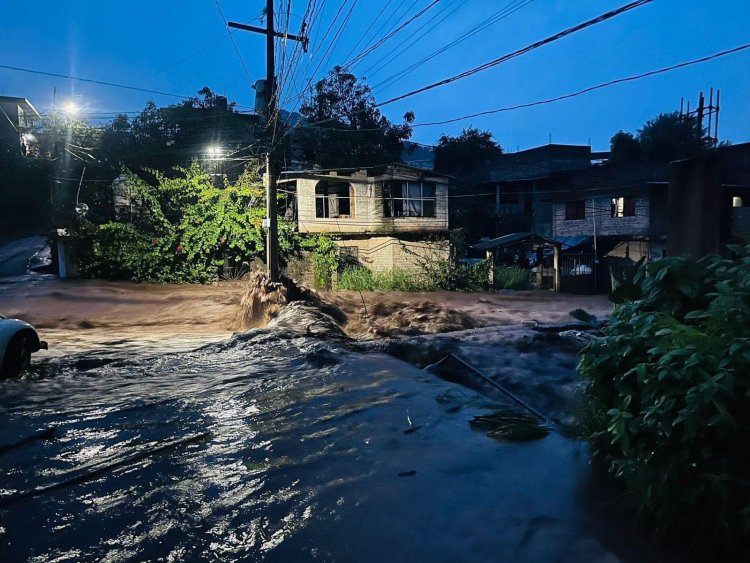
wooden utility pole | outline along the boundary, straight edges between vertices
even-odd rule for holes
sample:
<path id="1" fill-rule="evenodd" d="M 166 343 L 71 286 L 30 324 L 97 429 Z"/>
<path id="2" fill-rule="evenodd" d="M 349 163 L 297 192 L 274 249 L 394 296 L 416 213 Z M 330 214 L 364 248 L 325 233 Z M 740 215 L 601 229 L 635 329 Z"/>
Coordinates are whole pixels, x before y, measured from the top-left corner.
<path id="1" fill-rule="evenodd" d="M 279 281 L 278 235 L 277 206 L 277 161 L 275 157 L 275 147 L 278 121 L 277 100 L 277 91 L 275 77 L 275 64 L 274 41 L 275 37 L 281 37 L 301 42 L 306 52 L 308 42 L 307 38 L 279 32 L 274 29 L 274 0 L 266 0 L 266 29 L 228 21 L 228 27 L 257 33 L 266 34 L 266 83 L 265 90 L 267 98 L 266 121 L 267 129 L 268 149 L 266 155 L 266 185 L 267 215 L 265 223 L 267 233 L 266 252 L 266 265 L 269 278 L 272 282 Z"/>

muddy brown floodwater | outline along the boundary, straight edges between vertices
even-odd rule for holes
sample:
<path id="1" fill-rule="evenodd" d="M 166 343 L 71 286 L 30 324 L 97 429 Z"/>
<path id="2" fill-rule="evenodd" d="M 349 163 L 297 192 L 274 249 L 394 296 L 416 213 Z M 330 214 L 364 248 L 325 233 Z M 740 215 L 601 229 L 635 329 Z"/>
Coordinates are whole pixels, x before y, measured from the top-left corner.
<path id="1" fill-rule="evenodd" d="M 250 299 L 242 285 L 180 286 L 28 280 L 0 285 L 0 313 L 32 321 L 50 344 L 51 351 L 36 354 L 30 371 L 20 378 L 0 383 L 0 561 L 121 561 L 395 561 L 598 561 L 673 561 L 618 513 L 618 495 L 590 464 L 587 446 L 562 431 L 578 386 L 575 351 L 565 339 L 518 322 L 567 320 L 567 311 L 580 306 L 601 317 L 610 311 L 606 299 L 535 293 L 494 294 L 321 293 L 279 309 L 268 326 L 247 330 L 247 309 L 262 310 L 263 296 Z M 453 376 L 419 369 L 447 352 L 461 357 L 552 420 L 550 432 L 524 443 L 497 439 L 470 424 L 473 419 L 513 409 L 506 397 Z"/>
<path id="2" fill-rule="evenodd" d="M 218 285 L 160 285 L 105 282 L 96 280 L 56 281 L 26 281 L 0 285 L 0 314 L 24 319 L 33 324 L 51 344 L 49 352 L 40 352 L 40 356 L 52 357 L 83 351 L 149 352 L 190 350 L 200 344 L 220 340 L 256 324 L 245 320 L 242 305 L 248 287 L 241 283 L 226 283 Z M 569 320 L 569 310 L 581 308 L 603 318 L 612 310 L 605 296 L 562 295 L 549 292 L 466 293 L 446 292 L 431 293 L 324 291 L 318 293 L 319 299 L 341 310 L 344 330 L 350 337 L 367 339 L 439 333 L 481 327 L 519 324 L 524 321 L 561 322 Z"/>

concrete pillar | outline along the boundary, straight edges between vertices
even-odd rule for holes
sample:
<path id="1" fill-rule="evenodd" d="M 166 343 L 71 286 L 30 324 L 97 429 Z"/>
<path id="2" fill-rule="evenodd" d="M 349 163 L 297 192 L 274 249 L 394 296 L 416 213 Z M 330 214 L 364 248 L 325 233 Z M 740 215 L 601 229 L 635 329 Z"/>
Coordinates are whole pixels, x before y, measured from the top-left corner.
<path id="1" fill-rule="evenodd" d="M 724 201 L 720 181 L 720 159 L 715 156 L 700 156 L 671 163 L 671 175 L 668 193 L 667 215 L 668 219 L 667 251 L 669 256 L 686 255 L 700 258 L 709 254 L 719 253 L 725 240 L 725 228 L 724 208 L 731 204 Z"/>

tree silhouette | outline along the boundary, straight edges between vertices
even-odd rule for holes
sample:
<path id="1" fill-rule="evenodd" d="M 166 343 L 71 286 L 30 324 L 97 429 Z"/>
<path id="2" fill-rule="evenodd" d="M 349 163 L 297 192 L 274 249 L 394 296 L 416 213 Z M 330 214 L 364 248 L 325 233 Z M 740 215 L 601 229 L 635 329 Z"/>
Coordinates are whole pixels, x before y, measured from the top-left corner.
<path id="1" fill-rule="evenodd" d="M 700 128 L 696 118 L 682 116 L 677 112 L 663 113 L 648 121 L 644 125 L 638 132 L 638 138 L 644 154 L 649 160 L 660 161 L 669 161 L 693 156 L 705 149 L 704 133 Z"/>
<path id="2" fill-rule="evenodd" d="M 621 130 L 614 135 L 610 141 L 610 149 L 611 153 L 610 158 L 613 162 L 631 163 L 639 161 L 642 157 L 642 148 L 640 142 L 632 133 L 628 133 Z"/>
<path id="3" fill-rule="evenodd" d="M 415 120 L 413 112 L 406 112 L 402 125 L 393 125 L 378 109 L 370 87 L 361 79 L 337 66 L 323 79 L 316 84 L 314 90 L 301 106 L 300 112 L 310 123 L 296 136 L 307 161 L 325 168 L 369 166 L 400 162 L 403 142 L 411 136 L 410 124 Z"/>
<path id="4" fill-rule="evenodd" d="M 476 128 L 471 127 L 464 129 L 460 135 L 455 137 L 443 135 L 439 138 L 435 153 L 435 166 L 436 170 L 470 180 L 481 180 L 486 174 L 492 160 L 503 153 L 501 146 L 493 140 L 493 134 L 489 131 L 480 131 Z"/>

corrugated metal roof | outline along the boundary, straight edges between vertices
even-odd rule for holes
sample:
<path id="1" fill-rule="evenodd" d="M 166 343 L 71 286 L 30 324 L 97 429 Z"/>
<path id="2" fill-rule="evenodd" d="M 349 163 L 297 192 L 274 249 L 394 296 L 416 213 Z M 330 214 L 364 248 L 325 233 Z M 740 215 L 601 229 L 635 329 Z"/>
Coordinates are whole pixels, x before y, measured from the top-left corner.
<path id="1" fill-rule="evenodd" d="M 554 237 L 555 241 L 561 244 L 563 249 L 569 249 L 574 248 L 580 246 L 589 245 L 593 243 L 593 236 L 589 235 L 576 235 L 574 236 L 560 236 Z"/>
<path id="2" fill-rule="evenodd" d="M 547 244 L 560 247 L 560 243 L 533 233 L 525 232 L 521 232 L 502 236 L 497 238 L 471 245 L 471 248 L 478 250 L 489 250 L 506 246 L 522 242 L 530 242 L 540 244 Z"/>

